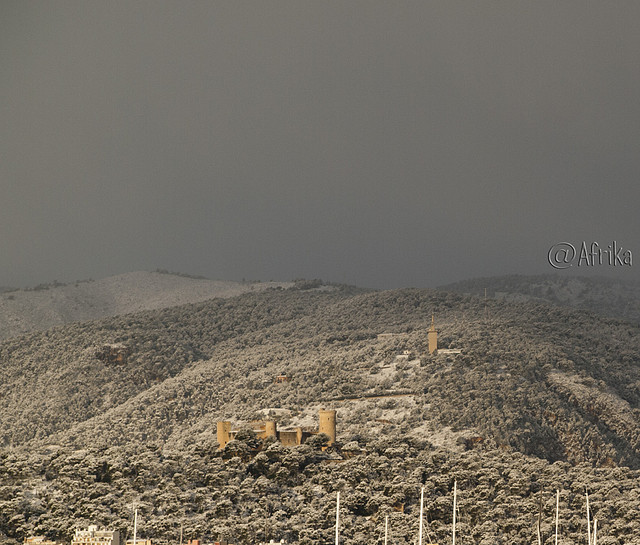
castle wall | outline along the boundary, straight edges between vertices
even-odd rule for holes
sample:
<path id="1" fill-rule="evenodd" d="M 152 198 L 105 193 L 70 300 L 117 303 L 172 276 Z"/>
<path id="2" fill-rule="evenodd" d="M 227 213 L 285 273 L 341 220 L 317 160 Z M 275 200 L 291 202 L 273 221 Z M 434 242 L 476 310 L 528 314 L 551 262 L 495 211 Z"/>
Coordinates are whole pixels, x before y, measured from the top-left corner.
<path id="1" fill-rule="evenodd" d="M 298 441 L 298 435 L 296 430 L 291 431 L 279 431 L 278 438 L 282 444 L 282 445 L 287 446 L 294 446 L 300 444 Z"/>

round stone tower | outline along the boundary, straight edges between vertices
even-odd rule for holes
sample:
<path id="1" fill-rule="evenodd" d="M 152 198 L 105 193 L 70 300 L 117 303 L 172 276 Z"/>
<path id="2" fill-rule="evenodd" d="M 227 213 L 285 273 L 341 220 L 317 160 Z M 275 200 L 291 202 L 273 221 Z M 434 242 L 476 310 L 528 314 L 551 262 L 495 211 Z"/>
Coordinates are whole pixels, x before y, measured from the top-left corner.
<path id="1" fill-rule="evenodd" d="M 277 437 L 277 434 L 276 425 L 275 421 L 266 421 L 265 424 L 265 437 L 271 437 L 269 436 Z"/>
<path id="2" fill-rule="evenodd" d="M 335 444 L 336 438 L 336 410 L 319 410 L 319 427 L 318 432 L 323 433 L 329 436 L 329 445 Z"/>
<path id="3" fill-rule="evenodd" d="M 231 423 L 227 421 L 218 421 L 217 424 L 217 438 L 219 445 L 219 449 L 223 449 L 227 444 L 230 440 Z"/>

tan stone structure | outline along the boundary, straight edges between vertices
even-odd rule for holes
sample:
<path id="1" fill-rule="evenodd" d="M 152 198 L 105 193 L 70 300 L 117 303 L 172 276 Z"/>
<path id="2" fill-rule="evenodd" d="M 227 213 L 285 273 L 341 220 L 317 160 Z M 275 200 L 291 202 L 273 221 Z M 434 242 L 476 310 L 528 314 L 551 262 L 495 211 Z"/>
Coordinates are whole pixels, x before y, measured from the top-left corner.
<path id="1" fill-rule="evenodd" d="M 323 433 L 329 436 L 329 445 L 333 445 L 336 441 L 336 410 L 319 410 L 319 426 L 318 433 Z"/>
<path id="2" fill-rule="evenodd" d="M 219 448 L 224 448 L 228 442 L 232 439 L 231 434 L 231 423 L 227 421 L 217 422 L 217 439 L 219 444 Z"/>
<path id="3" fill-rule="evenodd" d="M 121 545 L 120 533 L 118 530 L 98 529 L 97 526 L 93 525 L 86 530 L 76 530 L 74 537 L 71 542 L 71 545 Z"/>
<path id="4" fill-rule="evenodd" d="M 437 343 L 437 331 L 435 328 L 434 320 L 434 316 L 432 314 L 432 320 L 431 327 L 428 331 L 427 335 L 428 341 L 428 346 L 429 354 L 433 354 L 438 350 Z"/>
<path id="5" fill-rule="evenodd" d="M 311 430 L 300 427 L 296 427 L 291 429 L 279 430 L 277 428 L 276 422 L 271 420 L 252 423 L 253 430 L 258 438 L 263 439 L 267 437 L 275 437 L 285 446 L 294 446 L 302 444 L 310 437 L 322 433 L 326 434 L 329 438 L 329 445 L 333 445 L 336 441 L 336 410 L 319 410 L 319 426 L 317 430 Z M 226 421 L 217 422 L 217 437 L 220 449 L 224 448 L 230 441 L 234 439 L 238 430 L 232 430 L 230 422 Z"/>
<path id="6" fill-rule="evenodd" d="M 43 536 L 31 536 L 24 539 L 24 545 L 61 545 L 61 542 L 53 541 L 49 540 Z"/>

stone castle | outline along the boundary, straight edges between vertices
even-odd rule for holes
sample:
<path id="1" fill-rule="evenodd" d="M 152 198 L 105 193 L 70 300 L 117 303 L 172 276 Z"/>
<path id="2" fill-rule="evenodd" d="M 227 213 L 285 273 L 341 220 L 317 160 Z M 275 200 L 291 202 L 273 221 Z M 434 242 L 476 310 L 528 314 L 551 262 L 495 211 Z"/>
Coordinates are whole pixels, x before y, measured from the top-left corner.
<path id="1" fill-rule="evenodd" d="M 326 434 L 329 438 L 329 445 L 335 444 L 336 440 L 336 410 L 319 410 L 319 425 L 317 430 L 311 430 L 300 427 L 296 427 L 278 430 L 275 421 L 270 420 L 253 423 L 253 430 L 258 438 L 263 439 L 271 436 L 276 438 L 285 446 L 294 446 L 302 444 L 310 437 L 322 433 Z M 240 430 L 232 429 L 230 421 L 222 421 L 217 423 L 217 437 L 219 445 L 219 449 L 223 449 L 230 441 L 234 439 L 236 434 Z"/>

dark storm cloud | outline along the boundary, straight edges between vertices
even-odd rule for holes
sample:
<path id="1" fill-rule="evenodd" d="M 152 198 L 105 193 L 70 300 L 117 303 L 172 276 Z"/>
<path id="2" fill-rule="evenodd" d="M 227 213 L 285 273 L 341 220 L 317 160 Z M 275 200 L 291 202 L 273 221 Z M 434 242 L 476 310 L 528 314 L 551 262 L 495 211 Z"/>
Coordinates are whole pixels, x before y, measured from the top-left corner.
<path id="1" fill-rule="evenodd" d="M 433 285 L 471 276 L 549 271 L 545 255 L 550 245 L 561 240 L 617 242 L 640 253 L 638 195 L 640 123 L 637 53 L 640 49 L 639 8 L 634 4 L 533 3 L 235 2 L 226 3 L 110 2 L 4 3 L 0 20 L 0 86 L 2 226 L 0 284 L 22 285 L 160 267 L 231 279 L 313 277 L 377 286 Z"/>

